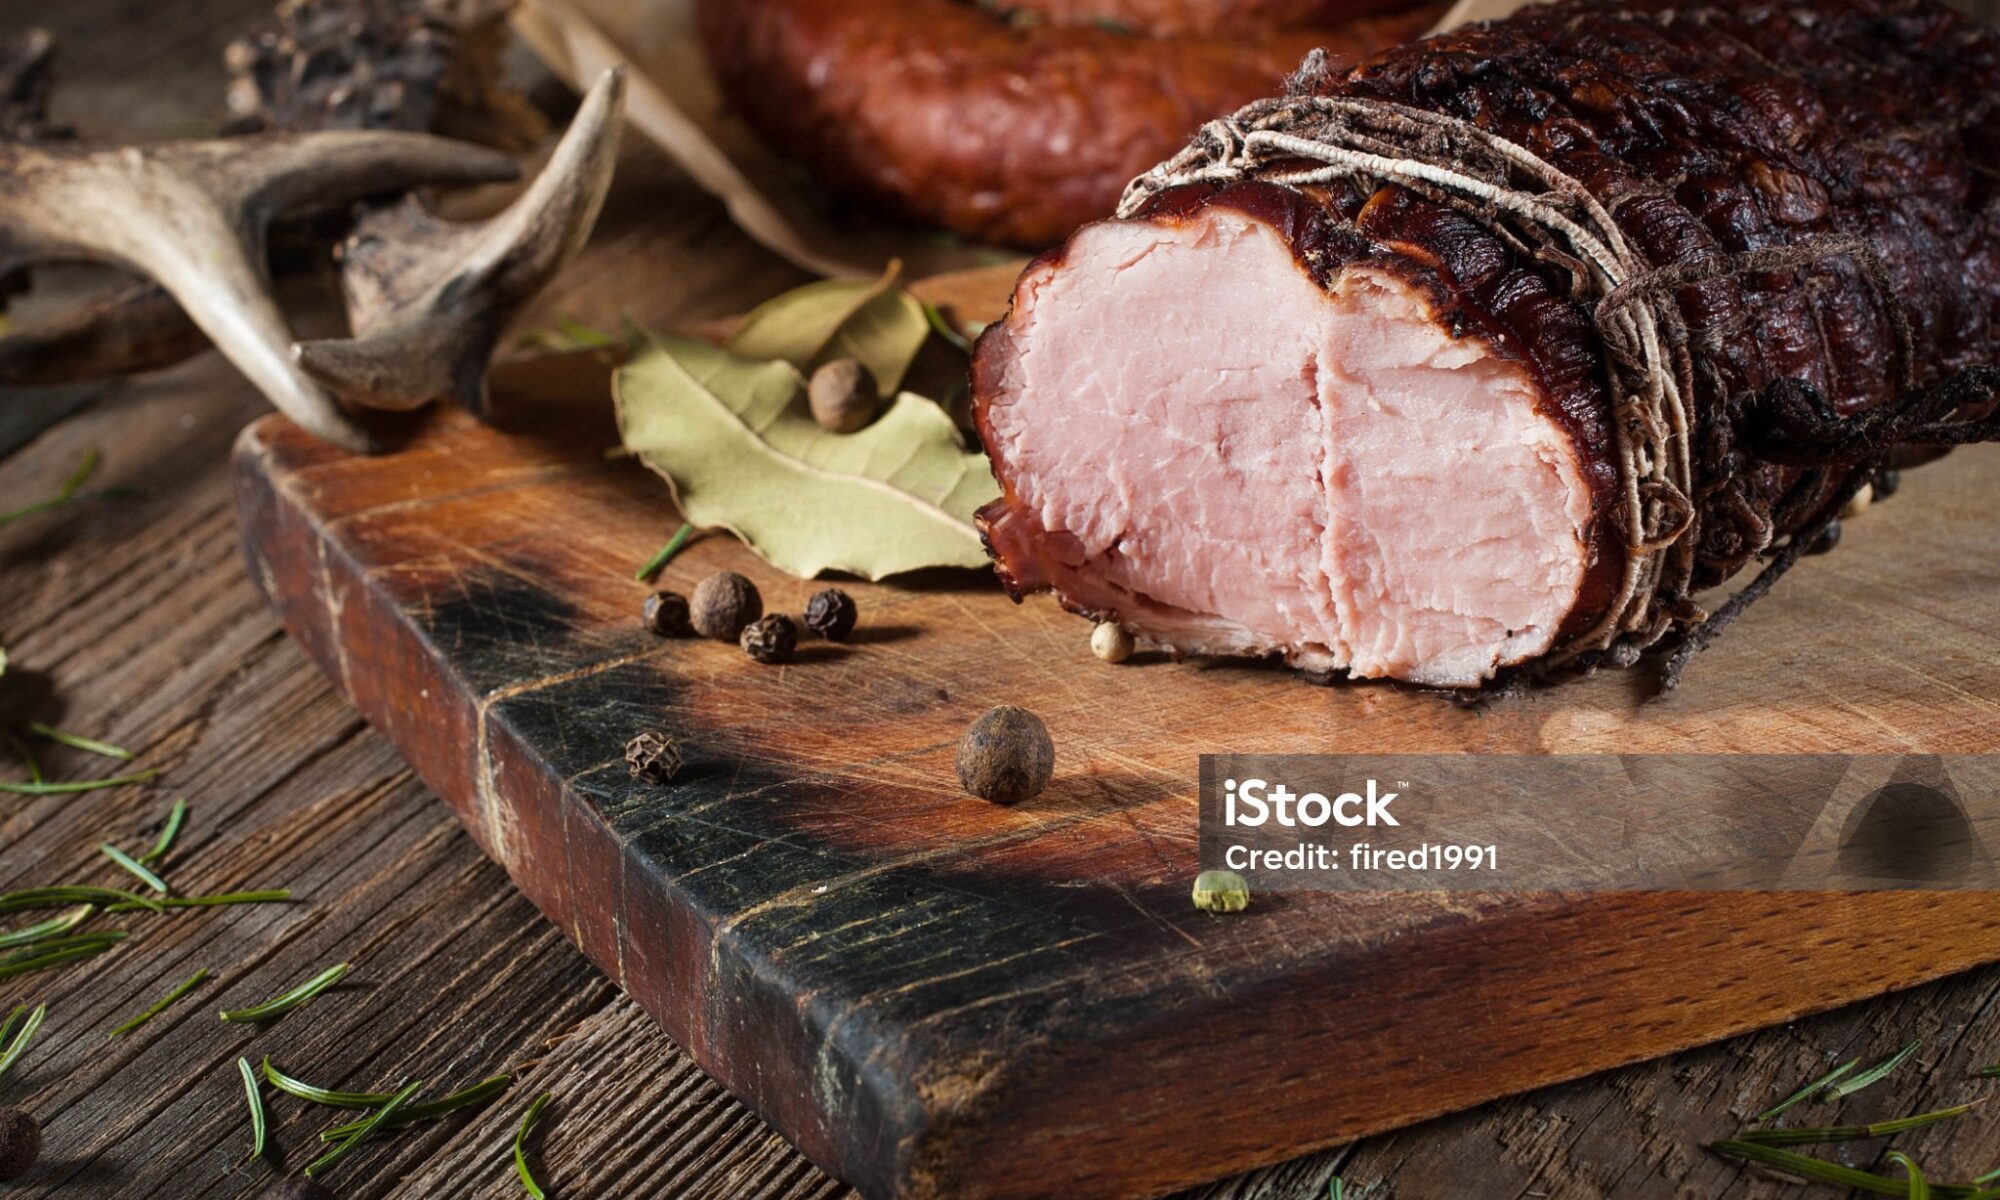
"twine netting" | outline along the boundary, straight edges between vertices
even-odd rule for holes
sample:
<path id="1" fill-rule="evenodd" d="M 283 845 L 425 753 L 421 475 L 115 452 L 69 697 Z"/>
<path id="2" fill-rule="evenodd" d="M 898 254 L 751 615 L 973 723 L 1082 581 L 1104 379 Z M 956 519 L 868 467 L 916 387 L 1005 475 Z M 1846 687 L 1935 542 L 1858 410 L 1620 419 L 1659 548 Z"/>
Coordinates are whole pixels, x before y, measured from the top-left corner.
<path id="1" fill-rule="evenodd" d="M 1675 290 L 1710 279 L 1791 268 L 1838 256 L 1854 257 L 1877 287 L 1885 274 L 1875 250 L 1862 239 L 1841 237 L 1657 267 L 1628 242 L 1607 205 L 1577 180 L 1526 149 L 1464 120 L 1383 100 L 1302 94 L 1324 68 L 1310 59 L 1287 96 L 1260 101 L 1205 126 L 1183 152 L 1130 183 L 1118 215 L 1132 217 L 1157 194 L 1179 186 L 1253 180 L 1308 189 L 1349 181 L 1365 189 L 1392 182 L 1474 218 L 1516 252 L 1567 274 L 1570 298 L 1588 314 L 1600 339 L 1609 391 L 1626 561 L 1614 599 L 1594 626 L 1553 647 L 1544 665 L 1555 668 L 1582 658 L 1626 665 L 1664 638 L 1699 624 L 1704 615 L 1688 599 L 1696 563 L 1698 508 L 1692 443 L 1697 380 L 1707 373 L 1694 354 Z M 1910 374 L 1907 327 L 1893 303 L 1889 307 L 1906 382 Z"/>

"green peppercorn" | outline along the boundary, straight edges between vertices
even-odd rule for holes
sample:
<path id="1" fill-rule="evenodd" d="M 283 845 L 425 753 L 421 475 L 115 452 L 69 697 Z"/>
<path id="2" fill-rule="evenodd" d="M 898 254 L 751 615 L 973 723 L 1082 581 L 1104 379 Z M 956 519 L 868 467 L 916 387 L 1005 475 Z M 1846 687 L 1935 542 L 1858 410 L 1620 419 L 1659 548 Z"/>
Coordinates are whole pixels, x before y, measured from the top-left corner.
<path id="1" fill-rule="evenodd" d="M 740 645 L 747 655 L 759 663 L 776 664 L 790 661 L 795 655 L 798 635 L 797 626 L 790 617 L 782 614 L 769 614 L 744 628 L 740 636 Z"/>
<path id="2" fill-rule="evenodd" d="M 973 795 L 1008 805 L 1029 799 L 1044 790 L 1053 775 L 1054 746 L 1044 723 L 1033 712 L 1014 706 L 1000 706 L 989 710 L 970 726 L 958 745 L 955 768 L 964 789 Z"/>
<path id="3" fill-rule="evenodd" d="M 681 637 L 691 632 L 690 607 L 686 598 L 673 591 L 660 591 L 648 597 L 643 608 L 643 623 L 650 632 L 663 637 Z"/>
<path id="4" fill-rule="evenodd" d="M 759 618 L 763 612 L 761 596 L 753 583 L 739 573 L 724 571 L 709 576 L 696 587 L 691 603 L 691 624 L 702 636 L 725 641 L 735 641 L 743 629 Z"/>
<path id="5" fill-rule="evenodd" d="M 1204 870 L 1197 876 L 1192 889 L 1192 902 L 1198 910 L 1214 913 L 1231 913 L 1246 910 L 1250 903 L 1249 885 L 1242 875 L 1230 870 Z"/>
<path id="6" fill-rule="evenodd" d="M 806 628 L 830 641 L 843 641 L 855 627 L 858 616 L 857 607 L 851 597 L 840 588 L 827 588 L 811 596 L 804 613 Z"/>
<path id="7" fill-rule="evenodd" d="M 31 1113 L 16 1107 L 0 1108 L 0 1181 L 14 1180 L 30 1170 L 38 1159 L 42 1144 L 42 1132 L 38 1121 Z"/>
<path id="8" fill-rule="evenodd" d="M 1128 660 L 1135 649 L 1135 640 L 1131 634 L 1114 622 L 1100 622 L 1093 630 L 1090 644 L 1094 656 L 1105 662 L 1115 664 Z"/>

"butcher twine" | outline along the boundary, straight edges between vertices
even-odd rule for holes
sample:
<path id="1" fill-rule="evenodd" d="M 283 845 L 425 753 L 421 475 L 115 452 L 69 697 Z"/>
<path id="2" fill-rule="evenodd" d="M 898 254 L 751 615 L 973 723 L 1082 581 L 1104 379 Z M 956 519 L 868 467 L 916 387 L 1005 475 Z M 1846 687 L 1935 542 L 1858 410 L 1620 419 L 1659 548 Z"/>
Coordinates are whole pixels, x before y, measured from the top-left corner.
<path id="1" fill-rule="evenodd" d="M 1316 53 L 1295 77 L 1290 95 L 1257 102 L 1203 128 L 1184 151 L 1130 183 L 1118 213 L 1131 218 L 1150 198 L 1173 187 L 1253 179 L 1289 186 L 1322 186 L 1338 180 L 1393 181 L 1474 218 L 1519 253 L 1564 268 L 1572 278 L 1571 299 L 1586 307 L 1606 350 L 1627 553 L 1621 588 L 1598 625 L 1551 650 L 1546 665 L 1603 661 L 1626 665 L 1670 633 L 1697 625 L 1704 617 L 1688 600 L 1696 547 L 1690 401 L 1696 394 L 1696 367 L 1674 289 L 1703 280 L 1790 267 L 1838 256 L 1855 256 L 1879 290 L 1884 270 L 1872 246 L 1859 238 L 1837 237 L 1657 268 L 1627 242 L 1608 209 L 1578 181 L 1526 149 L 1464 120 L 1387 101 L 1302 94 L 1325 75 L 1324 57 Z M 1888 305 L 1906 382 L 1912 371 L 1907 331 L 1898 307 Z"/>

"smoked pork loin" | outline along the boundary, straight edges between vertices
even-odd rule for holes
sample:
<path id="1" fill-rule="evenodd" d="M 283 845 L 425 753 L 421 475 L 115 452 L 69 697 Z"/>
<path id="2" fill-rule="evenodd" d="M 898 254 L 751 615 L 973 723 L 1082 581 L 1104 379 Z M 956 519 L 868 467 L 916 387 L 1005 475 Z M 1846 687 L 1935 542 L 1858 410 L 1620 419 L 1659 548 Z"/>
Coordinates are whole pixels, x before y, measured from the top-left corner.
<path id="1" fill-rule="evenodd" d="M 1929 0 L 1690 6 L 1647 0 L 1558 4 L 1396 49 L 1341 74 L 1310 62 L 1286 94 L 1209 125 L 1186 152 L 1133 183 L 1119 217 L 1086 226 L 1025 270 L 1007 317 L 984 333 L 974 359 L 976 420 L 1004 494 L 981 514 L 982 531 L 1013 595 L 1053 588 L 1067 607 L 1183 652 L 1282 656 L 1314 675 L 1390 678 L 1451 688 L 1634 661 L 1649 647 L 1695 649 L 1827 532 L 1841 504 L 1887 464 L 1992 435 L 2000 273 L 2000 44 L 1991 31 Z M 1696 596 L 1762 559 L 1759 583 L 1712 615 Z"/>

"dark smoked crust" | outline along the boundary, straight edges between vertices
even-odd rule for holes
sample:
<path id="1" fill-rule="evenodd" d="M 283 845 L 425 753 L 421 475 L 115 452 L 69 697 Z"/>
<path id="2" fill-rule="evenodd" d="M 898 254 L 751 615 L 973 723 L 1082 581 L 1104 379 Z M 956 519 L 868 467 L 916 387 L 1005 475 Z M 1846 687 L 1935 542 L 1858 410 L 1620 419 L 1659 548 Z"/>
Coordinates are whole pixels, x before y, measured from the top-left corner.
<path id="1" fill-rule="evenodd" d="M 1019 29 L 969 0 L 698 0 L 697 15 L 704 46 L 725 96 L 773 148 L 804 163 L 829 191 L 978 239 L 1035 249 L 1055 244 L 1081 223 L 1110 214 L 1128 180 L 1180 146 L 1201 123 L 1276 90 L 1309 51 L 1322 46 L 1346 63 L 1420 33 L 1436 15 L 1434 6 L 1331 26 L 1284 30 L 1252 25 L 1223 36 L 1145 37 L 1093 25 L 1035 24 Z"/>
<path id="2" fill-rule="evenodd" d="M 1931 0 L 1830 0 L 1815 4 L 1678 6 L 1663 0 L 1588 1 L 1547 7 L 1389 52 L 1323 84 L 1321 93 L 1380 98 L 1465 118 L 1535 152 L 1581 182 L 1613 212 L 1625 236 L 1657 266 L 1708 261 L 1730 253 L 1860 233 L 1878 247 L 1896 303 L 1912 327 L 1914 386 L 1931 387 L 1956 371 L 2000 358 L 2000 39 Z M 1146 216 L 1173 220 L 1223 202 L 1285 229 L 1301 259 L 1322 272 L 1363 260 L 1423 286 L 1443 314 L 1535 370 L 1551 415 L 1573 436 L 1597 502 L 1589 583 L 1563 633 L 1586 629 L 1606 602 L 1624 564 L 1601 349 L 1580 308 L 1564 297 L 1565 273 L 1504 248 L 1478 223 L 1397 186 L 1367 196 L 1236 187 L 1163 193 Z M 1903 386 L 1889 303 L 1859 264 L 1838 258 L 1805 269 L 1714 279 L 1676 292 L 1700 369 L 1694 400 L 1698 587 L 1716 585 L 1747 563 L 1744 508 L 1723 487 L 1740 483 L 1751 518 L 1767 520 L 1798 473 L 1760 464 L 1734 474 L 1715 453 L 1746 400 L 1774 379 L 1805 379 L 1847 414 L 1890 402 Z M 987 513 L 997 521 L 1013 497 L 1004 447 L 990 444 L 1004 495 Z M 1817 515 L 1811 504 L 1791 504 L 1778 538 Z M 975 396 L 982 411 L 997 377 L 991 366 L 975 371 Z M 981 341 L 982 358 L 1005 349 L 1004 324 Z M 1834 470 L 1819 495 L 1831 495 L 1846 481 Z"/>
<path id="3" fill-rule="evenodd" d="M 1070 25 L 1108 24 L 1159 36 L 1195 34 L 1239 35 L 1246 30 L 1288 30 L 1328 26 L 1357 17 L 1411 8 L 1411 0 L 1002 0 L 993 7 Z"/>

